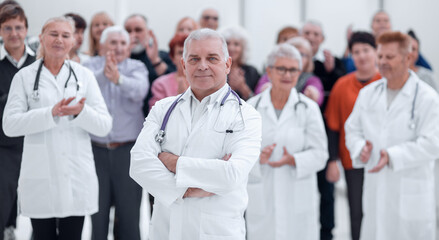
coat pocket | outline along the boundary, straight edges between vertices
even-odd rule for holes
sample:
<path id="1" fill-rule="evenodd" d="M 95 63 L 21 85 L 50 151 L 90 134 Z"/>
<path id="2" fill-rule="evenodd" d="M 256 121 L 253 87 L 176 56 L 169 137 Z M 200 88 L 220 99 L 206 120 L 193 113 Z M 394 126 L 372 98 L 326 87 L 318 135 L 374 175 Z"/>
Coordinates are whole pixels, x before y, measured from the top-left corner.
<path id="1" fill-rule="evenodd" d="M 200 240 L 241 240 L 245 239 L 245 224 L 243 218 L 237 218 L 222 216 L 214 215 L 205 213 L 201 213 L 201 223 Z"/>
<path id="2" fill-rule="evenodd" d="M 432 181 L 415 179 L 402 179 L 401 184 L 401 189 L 400 207 L 399 211 L 401 215 L 404 220 L 412 221 L 421 220 L 434 220 L 435 216 L 435 201 L 433 183 Z"/>

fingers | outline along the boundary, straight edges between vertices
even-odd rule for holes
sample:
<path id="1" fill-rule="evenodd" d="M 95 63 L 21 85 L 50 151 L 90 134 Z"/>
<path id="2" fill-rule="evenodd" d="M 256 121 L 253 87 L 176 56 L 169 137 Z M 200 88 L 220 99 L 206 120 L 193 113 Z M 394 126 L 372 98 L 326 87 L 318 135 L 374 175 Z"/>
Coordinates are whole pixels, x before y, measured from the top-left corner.
<path id="1" fill-rule="evenodd" d="M 80 104 L 84 104 L 86 100 L 86 98 L 84 97 L 82 98 L 81 99 L 78 103 Z"/>
<path id="2" fill-rule="evenodd" d="M 387 165 L 389 161 L 388 157 L 388 153 L 384 150 L 381 150 L 380 153 L 380 158 L 377 165 L 368 172 L 370 173 L 374 173 L 378 172 L 382 169 Z"/>
<path id="3" fill-rule="evenodd" d="M 232 154 L 227 154 L 221 159 L 227 161 L 231 158 Z"/>
<path id="4" fill-rule="evenodd" d="M 61 106 L 65 105 L 63 106 L 68 105 L 77 97 L 71 97 L 67 99 L 66 99 L 63 105 Z"/>

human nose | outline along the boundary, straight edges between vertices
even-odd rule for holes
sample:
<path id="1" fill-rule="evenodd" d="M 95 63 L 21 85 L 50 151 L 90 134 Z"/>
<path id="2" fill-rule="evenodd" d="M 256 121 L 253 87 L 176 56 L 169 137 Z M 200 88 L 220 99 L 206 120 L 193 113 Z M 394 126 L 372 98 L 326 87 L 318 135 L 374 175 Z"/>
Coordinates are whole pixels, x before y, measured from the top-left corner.
<path id="1" fill-rule="evenodd" d="M 198 70 L 204 70 L 208 69 L 208 64 L 206 60 L 202 59 L 201 59 L 198 64 Z"/>

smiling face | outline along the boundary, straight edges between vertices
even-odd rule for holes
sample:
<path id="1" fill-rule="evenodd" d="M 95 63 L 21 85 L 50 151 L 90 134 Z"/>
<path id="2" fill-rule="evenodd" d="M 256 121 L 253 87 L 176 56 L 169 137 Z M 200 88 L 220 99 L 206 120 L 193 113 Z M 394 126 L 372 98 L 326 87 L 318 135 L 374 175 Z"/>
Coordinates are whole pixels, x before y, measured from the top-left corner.
<path id="1" fill-rule="evenodd" d="M 391 30 L 391 24 L 390 19 L 387 13 L 383 12 L 378 12 L 373 18 L 371 26 L 374 36 L 376 37 L 382 34 L 383 33 Z"/>
<path id="2" fill-rule="evenodd" d="M 60 59 L 64 60 L 73 46 L 75 42 L 73 35 L 73 29 L 71 25 L 67 22 L 52 22 L 47 25 L 44 31 L 40 36 L 40 40 L 41 46 L 44 50 L 44 54 L 45 58 L 49 58 Z"/>
<path id="3" fill-rule="evenodd" d="M 104 13 L 96 15 L 93 19 L 90 25 L 91 35 L 94 40 L 98 43 L 100 39 L 102 32 L 108 27 L 113 25 L 113 23 L 109 17 L 105 14 Z"/>
<path id="4" fill-rule="evenodd" d="M 12 18 L 8 20 L 1 24 L 0 33 L 0 35 L 4 41 L 4 45 L 6 49 L 10 52 L 15 49 L 19 49 L 23 47 L 24 47 L 24 41 L 27 34 L 27 30 L 25 22 L 25 20 L 18 17 L 14 18 Z"/>
<path id="5" fill-rule="evenodd" d="M 126 59 L 129 55 L 129 45 L 124 36 L 120 33 L 116 32 L 111 32 L 113 33 L 109 33 L 105 42 L 105 43 L 101 44 L 101 50 L 100 55 L 105 55 L 108 51 L 113 51 L 115 55 L 117 63 L 119 63 Z"/>
<path id="6" fill-rule="evenodd" d="M 148 29 L 145 21 L 142 17 L 138 16 L 133 16 L 125 21 L 125 25 L 124 26 L 128 33 L 129 33 L 130 39 L 130 49 L 139 49 L 144 50 L 144 44 L 146 43 L 148 36 Z"/>
<path id="7" fill-rule="evenodd" d="M 235 38 L 232 38 L 226 41 L 227 43 L 228 51 L 230 56 L 235 63 L 242 63 L 243 49 L 243 41 Z"/>
<path id="8" fill-rule="evenodd" d="M 364 72 L 375 71 L 376 67 L 376 60 L 377 56 L 376 49 L 371 46 L 370 44 L 364 43 L 356 43 L 352 45 L 352 49 L 351 52 L 355 67 L 361 72 Z"/>
<path id="9" fill-rule="evenodd" d="M 268 76 L 272 83 L 272 89 L 276 91 L 281 89 L 290 91 L 297 83 L 300 73 L 299 63 L 296 59 L 286 58 L 281 57 L 281 58 L 276 59 L 274 65 L 267 68 L 267 72 Z"/>
<path id="10" fill-rule="evenodd" d="M 184 35 L 188 35 L 193 31 L 197 29 L 197 26 L 194 20 L 189 18 L 184 19 L 186 20 L 181 21 L 178 25 L 176 30 L 176 34 Z"/>
<path id="11" fill-rule="evenodd" d="M 230 56 L 226 62 L 225 57 L 222 51 L 222 43 L 220 39 L 214 38 L 205 38 L 207 39 L 196 40 L 192 40 L 187 47 L 186 60 L 181 59 L 186 78 L 190 84 L 192 91 L 196 97 L 200 100 L 222 88 L 227 80 L 227 74 L 230 72 L 231 62 Z"/>
<path id="12" fill-rule="evenodd" d="M 302 34 L 310 43 L 312 48 L 313 54 L 314 55 L 316 54 L 319 48 L 319 47 L 324 40 L 324 38 L 322 30 L 320 26 L 309 23 L 302 28 Z"/>
<path id="13" fill-rule="evenodd" d="M 392 42 L 384 44 L 378 44 L 378 65 L 380 73 L 384 77 L 389 81 L 401 81 L 407 73 L 409 68 L 410 64 L 411 55 L 407 51 L 405 52 L 402 50 L 397 42 Z"/>

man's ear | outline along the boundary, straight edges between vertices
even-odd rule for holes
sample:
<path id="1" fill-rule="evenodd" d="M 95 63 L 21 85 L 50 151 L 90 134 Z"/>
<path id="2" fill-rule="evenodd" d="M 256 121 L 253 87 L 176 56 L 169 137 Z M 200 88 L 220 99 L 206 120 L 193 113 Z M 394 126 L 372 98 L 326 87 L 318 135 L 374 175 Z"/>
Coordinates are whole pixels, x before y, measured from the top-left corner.
<path id="1" fill-rule="evenodd" d="M 183 56 L 180 60 L 183 70 L 184 71 L 186 71 L 186 68 L 185 63 L 183 58 Z"/>
<path id="2" fill-rule="evenodd" d="M 230 71 L 232 64 L 232 59 L 230 56 L 226 62 L 226 74 L 229 74 L 230 72 Z"/>

